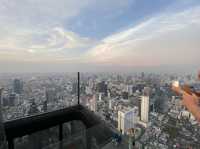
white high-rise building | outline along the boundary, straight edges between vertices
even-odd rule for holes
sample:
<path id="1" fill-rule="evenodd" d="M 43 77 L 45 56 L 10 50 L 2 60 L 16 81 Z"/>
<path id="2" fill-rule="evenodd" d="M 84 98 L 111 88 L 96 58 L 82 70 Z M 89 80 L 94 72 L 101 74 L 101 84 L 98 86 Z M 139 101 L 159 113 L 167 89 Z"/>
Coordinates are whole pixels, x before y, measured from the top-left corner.
<path id="1" fill-rule="evenodd" d="M 96 95 L 94 94 L 90 100 L 89 107 L 90 105 L 90 110 L 96 112 L 97 108 L 97 106 Z"/>
<path id="2" fill-rule="evenodd" d="M 140 115 L 141 121 L 145 123 L 148 123 L 149 119 L 149 96 L 141 96 L 141 102 Z"/>
<path id="3" fill-rule="evenodd" d="M 87 85 L 85 90 L 86 94 L 92 94 L 92 88 L 91 88 L 88 86 Z"/>
<path id="4" fill-rule="evenodd" d="M 122 132 L 122 134 L 126 134 L 127 133 L 129 129 L 134 128 L 136 123 L 138 122 L 138 107 L 133 107 L 135 108 L 125 108 L 122 110 L 118 111 L 118 130 Z"/>
<path id="5" fill-rule="evenodd" d="M 99 101 L 102 101 L 102 93 L 99 93 Z"/>
<path id="6" fill-rule="evenodd" d="M 107 92 L 107 97 L 110 98 L 111 98 L 111 94 L 109 90 Z"/>
<path id="7" fill-rule="evenodd" d="M 113 100 L 109 99 L 109 108 L 111 111 L 112 107 L 112 101 Z"/>

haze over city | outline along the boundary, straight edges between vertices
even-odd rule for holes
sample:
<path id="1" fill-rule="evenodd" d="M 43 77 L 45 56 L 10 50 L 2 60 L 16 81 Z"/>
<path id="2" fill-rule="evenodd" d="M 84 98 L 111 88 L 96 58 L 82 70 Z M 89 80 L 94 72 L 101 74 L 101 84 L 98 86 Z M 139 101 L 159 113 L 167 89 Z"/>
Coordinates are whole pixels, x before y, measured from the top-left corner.
<path id="1" fill-rule="evenodd" d="M 0 0 L 0 149 L 117 149 L 200 149 L 200 42 L 200 0 Z"/>
<path id="2" fill-rule="evenodd" d="M 82 1 L 76 0 L 62 0 L 58 1 L 50 0 L 22 0 L 18 1 L 4 0 L 0 0 L 0 72 L 55 72 L 78 71 L 140 71 L 169 72 L 196 72 L 200 62 L 199 58 L 200 52 L 199 48 L 200 30 L 200 4 L 199 0 L 157 0 L 153 1 L 141 0 L 103 0 L 99 1 L 95 0 L 86 0 Z"/>

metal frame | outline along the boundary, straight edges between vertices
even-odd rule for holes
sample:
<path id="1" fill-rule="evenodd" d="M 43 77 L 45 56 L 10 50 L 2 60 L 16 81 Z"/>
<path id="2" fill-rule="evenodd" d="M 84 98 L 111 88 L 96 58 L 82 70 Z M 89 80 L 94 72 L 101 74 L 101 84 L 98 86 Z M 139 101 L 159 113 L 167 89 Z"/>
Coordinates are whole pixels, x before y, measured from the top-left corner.
<path id="1" fill-rule="evenodd" d="M 56 126 L 59 126 L 59 141 L 63 141 L 63 124 L 74 120 L 79 120 L 83 122 L 85 124 L 86 128 L 90 128 L 100 123 L 102 123 L 101 122 L 97 116 L 95 116 L 95 114 L 84 107 L 80 105 L 80 72 L 77 73 L 78 89 L 77 93 L 78 99 L 78 101 L 77 105 L 63 109 L 58 110 L 50 112 L 43 113 L 36 115 L 31 116 L 4 122 L 4 125 L 6 137 L 8 144 L 8 149 L 14 149 L 14 139 L 20 137 L 27 135 Z"/>

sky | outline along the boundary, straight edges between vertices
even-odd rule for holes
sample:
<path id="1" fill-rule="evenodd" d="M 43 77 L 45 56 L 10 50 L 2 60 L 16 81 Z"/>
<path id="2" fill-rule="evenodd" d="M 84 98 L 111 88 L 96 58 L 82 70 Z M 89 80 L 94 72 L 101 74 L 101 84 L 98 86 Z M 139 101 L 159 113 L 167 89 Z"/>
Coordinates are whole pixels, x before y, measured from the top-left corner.
<path id="1" fill-rule="evenodd" d="M 117 71 L 122 72 L 142 71 L 175 72 L 184 72 L 197 71 L 200 67 L 200 0 L 98 0 L 19 0 L 0 0 L 0 72 L 57 72 L 80 71 L 92 71 L 96 72 L 103 71 Z"/>

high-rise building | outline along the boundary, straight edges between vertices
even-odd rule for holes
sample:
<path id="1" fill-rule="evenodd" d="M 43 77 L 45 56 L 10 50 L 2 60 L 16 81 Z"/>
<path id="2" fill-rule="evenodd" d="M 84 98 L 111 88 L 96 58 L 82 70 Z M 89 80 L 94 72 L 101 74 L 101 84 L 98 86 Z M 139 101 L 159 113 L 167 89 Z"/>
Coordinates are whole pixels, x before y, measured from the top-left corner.
<path id="1" fill-rule="evenodd" d="M 16 94 L 21 94 L 22 93 L 23 85 L 22 81 L 18 80 L 20 79 L 15 79 L 13 83 L 13 89 Z"/>
<path id="2" fill-rule="evenodd" d="M 151 88 L 149 87 L 144 87 L 143 92 L 143 93 L 145 96 L 149 96 L 151 92 Z"/>
<path id="3" fill-rule="evenodd" d="M 0 149 L 6 149 L 6 139 L 4 131 L 3 119 L 2 114 L 1 108 L 2 110 L 1 106 L 1 102 L 0 104 Z M 2 90 L 0 87 L 0 102 L 1 100 L 1 94 Z"/>
<path id="4" fill-rule="evenodd" d="M 30 108 L 28 112 L 29 115 L 32 115 L 38 113 L 39 111 L 34 99 L 33 98 L 32 104 L 31 102 Z"/>
<path id="5" fill-rule="evenodd" d="M 144 79 L 145 75 L 145 73 L 143 71 L 141 74 L 141 79 Z"/>
<path id="6" fill-rule="evenodd" d="M 109 98 L 111 98 L 111 94 L 109 90 L 106 92 L 108 93 L 107 96 Z"/>
<path id="7" fill-rule="evenodd" d="M 97 101 L 95 93 L 90 100 L 89 107 L 90 105 L 90 110 L 96 112 L 97 108 L 97 103 L 96 99 Z"/>
<path id="8" fill-rule="evenodd" d="M 78 90 L 78 86 L 77 82 L 73 82 L 72 87 L 72 94 L 77 94 Z"/>
<path id="9" fill-rule="evenodd" d="M 141 106 L 140 111 L 141 109 L 140 114 L 140 120 L 145 123 L 148 123 L 149 119 L 149 96 L 141 96 Z"/>
<path id="10" fill-rule="evenodd" d="M 128 98 L 128 92 L 122 92 L 122 98 L 127 100 Z"/>
<path id="11" fill-rule="evenodd" d="M 46 100 L 44 101 L 43 102 L 43 112 L 47 112 L 47 100 Z"/>
<path id="12" fill-rule="evenodd" d="M 10 106 L 14 106 L 15 104 L 15 102 L 16 94 L 12 93 L 9 95 L 9 100 L 8 105 Z"/>
<path id="13" fill-rule="evenodd" d="M 119 111 L 118 112 L 118 129 L 121 133 L 122 131 L 122 134 L 126 134 L 130 129 L 135 128 L 135 125 L 138 121 L 138 107 L 133 107 L 135 108 L 125 108 Z"/>
<path id="14" fill-rule="evenodd" d="M 102 101 L 102 93 L 99 93 L 99 101 Z"/>
<path id="15" fill-rule="evenodd" d="M 56 92 L 55 88 L 50 88 L 46 89 L 46 98 L 47 102 L 52 102 L 56 100 Z"/>
<path id="16" fill-rule="evenodd" d="M 107 96 L 107 87 L 108 89 L 107 84 L 105 81 L 103 81 L 97 84 L 97 91 L 101 93 L 104 93 L 105 96 Z"/>
<path id="17" fill-rule="evenodd" d="M 112 107 L 112 101 L 113 100 L 109 99 L 109 108 L 111 111 Z"/>

